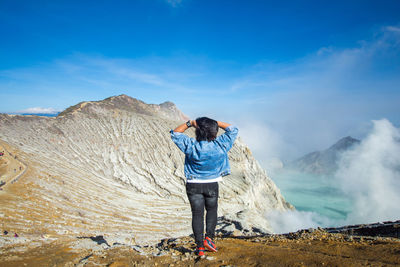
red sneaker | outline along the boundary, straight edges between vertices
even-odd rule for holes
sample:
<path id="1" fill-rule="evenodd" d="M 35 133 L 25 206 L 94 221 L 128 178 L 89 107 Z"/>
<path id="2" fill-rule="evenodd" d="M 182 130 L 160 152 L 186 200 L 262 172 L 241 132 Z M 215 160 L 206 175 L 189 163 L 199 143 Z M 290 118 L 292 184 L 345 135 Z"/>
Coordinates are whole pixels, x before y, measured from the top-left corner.
<path id="1" fill-rule="evenodd" d="M 217 252 L 217 249 L 215 244 L 209 237 L 205 237 L 204 243 L 205 249 L 206 247 L 209 251 L 216 252 Z"/>
<path id="2" fill-rule="evenodd" d="M 203 247 L 198 247 L 200 248 L 196 248 L 195 253 L 197 256 L 204 256 L 205 248 Z"/>

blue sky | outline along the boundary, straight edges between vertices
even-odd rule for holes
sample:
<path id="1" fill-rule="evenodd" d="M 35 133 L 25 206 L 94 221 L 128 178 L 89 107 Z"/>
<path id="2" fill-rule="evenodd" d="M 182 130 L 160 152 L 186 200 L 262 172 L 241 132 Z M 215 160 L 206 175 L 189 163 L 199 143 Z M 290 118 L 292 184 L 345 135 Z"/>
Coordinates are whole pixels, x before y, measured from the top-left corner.
<path id="1" fill-rule="evenodd" d="M 192 117 L 206 115 L 221 120 L 232 121 L 240 126 L 242 136 L 258 154 L 270 158 L 274 156 L 290 158 L 315 149 L 322 149 L 348 134 L 362 139 L 371 127 L 371 120 L 386 118 L 396 125 L 400 123 L 400 1 L 277 1 L 138 0 L 134 1 L 14 1 L 0 0 L 0 86 L 1 112 L 8 113 L 31 110 L 62 110 L 81 101 L 98 100 L 123 93 L 150 103 L 174 102 L 185 113 Z"/>

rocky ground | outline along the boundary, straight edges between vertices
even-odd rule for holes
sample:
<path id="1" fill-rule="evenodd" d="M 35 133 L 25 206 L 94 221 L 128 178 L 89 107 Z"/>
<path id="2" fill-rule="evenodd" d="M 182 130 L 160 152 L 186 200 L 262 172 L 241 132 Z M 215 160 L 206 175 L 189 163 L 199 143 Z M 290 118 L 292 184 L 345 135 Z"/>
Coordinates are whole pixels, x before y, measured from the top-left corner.
<path id="1" fill-rule="evenodd" d="M 337 233 L 330 233 L 323 229 L 310 229 L 283 235 L 235 236 L 234 233 L 224 234 L 220 231 L 216 242 L 220 251 L 215 253 L 207 252 L 206 256 L 198 257 L 193 254 L 194 244 L 192 237 L 183 237 L 175 239 L 166 239 L 156 244 L 148 246 L 113 244 L 102 236 L 92 237 L 59 238 L 41 237 L 34 240 L 23 237 L 5 236 L 1 237 L 0 261 L 2 266 L 400 266 L 400 239 L 388 237 L 379 237 L 355 236 Z"/>

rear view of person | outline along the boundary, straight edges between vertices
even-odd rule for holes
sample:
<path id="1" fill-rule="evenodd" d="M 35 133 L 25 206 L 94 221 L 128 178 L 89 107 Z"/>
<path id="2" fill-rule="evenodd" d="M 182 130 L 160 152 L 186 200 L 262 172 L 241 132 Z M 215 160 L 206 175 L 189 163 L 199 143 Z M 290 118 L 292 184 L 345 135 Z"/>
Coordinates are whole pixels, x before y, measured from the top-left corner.
<path id="1" fill-rule="evenodd" d="M 186 181 L 186 192 L 191 206 L 192 216 L 192 227 L 197 247 L 195 253 L 200 256 L 204 255 L 205 248 L 213 252 L 217 251 L 214 241 L 215 231 L 217 220 L 218 199 L 219 191 L 218 182 L 222 180 L 222 177 L 230 174 L 230 167 L 227 153 L 232 147 L 238 133 L 237 127 L 205 117 L 202 117 L 195 120 L 190 120 L 180 125 L 176 129 L 170 131 L 172 140 L 185 155 L 184 170 Z M 192 126 L 195 128 L 196 139 L 188 137 L 184 132 Z M 204 208 L 206 211 L 206 233 L 204 238 Z M 223 134 L 217 137 L 219 127 L 225 130 Z"/>

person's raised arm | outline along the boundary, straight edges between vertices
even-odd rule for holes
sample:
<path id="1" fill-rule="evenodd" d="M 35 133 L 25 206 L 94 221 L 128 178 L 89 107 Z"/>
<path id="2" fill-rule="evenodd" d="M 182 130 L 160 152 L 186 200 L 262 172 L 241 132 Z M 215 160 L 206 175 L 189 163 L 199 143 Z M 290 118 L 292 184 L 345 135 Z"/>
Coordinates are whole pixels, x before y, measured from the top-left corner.
<path id="1" fill-rule="evenodd" d="M 227 127 L 231 125 L 231 124 L 223 122 L 217 121 L 218 125 L 218 127 L 219 127 L 225 130 Z"/>
<path id="2" fill-rule="evenodd" d="M 178 132 L 183 133 L 185 131 L 191 126 L 197 127 L 196 121 L 194 120 L 190 120 L 180 125 L 173 130 L 174 132 Z"/>

